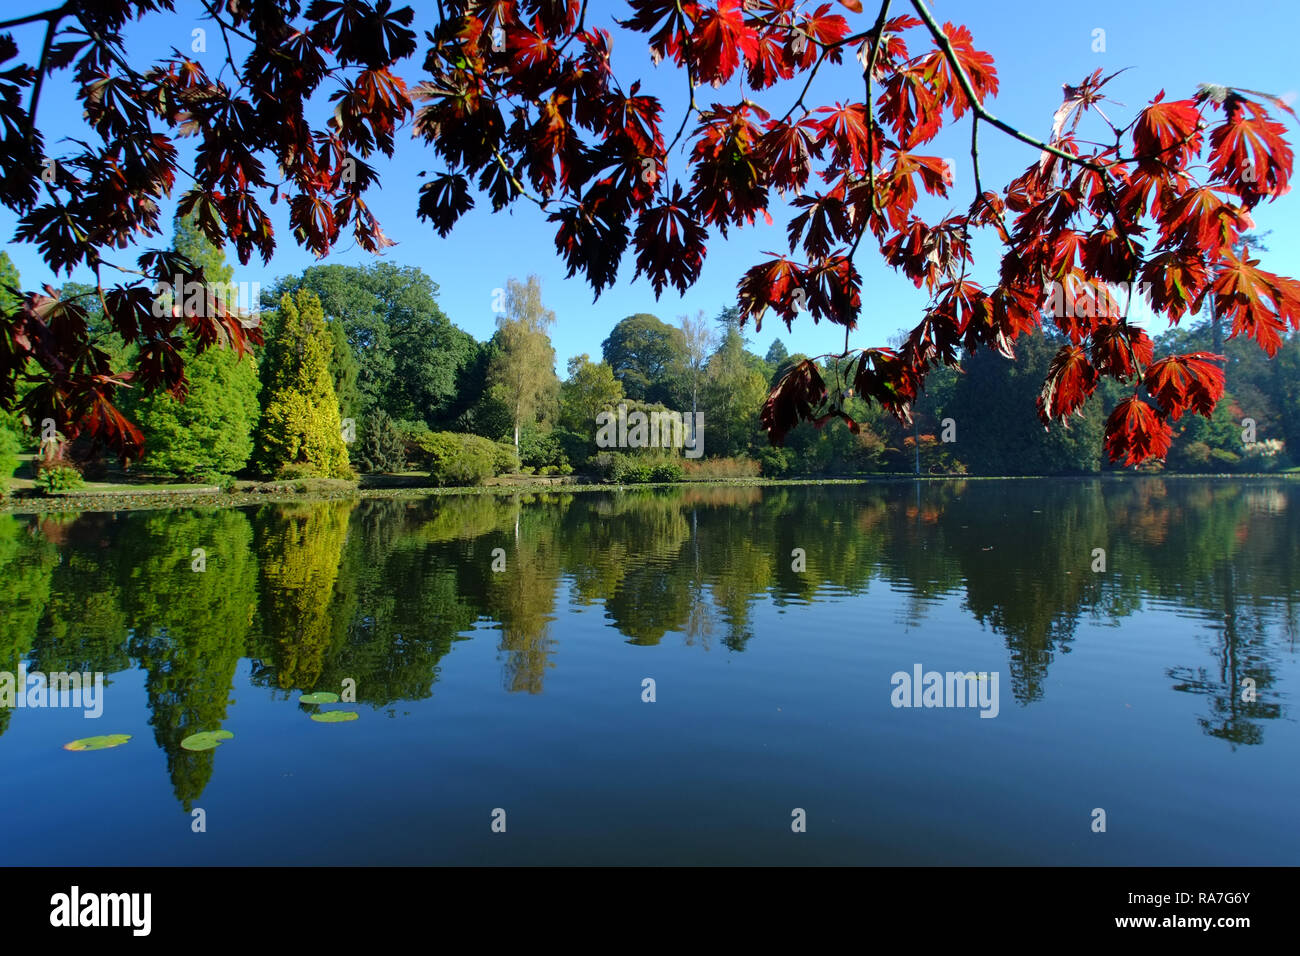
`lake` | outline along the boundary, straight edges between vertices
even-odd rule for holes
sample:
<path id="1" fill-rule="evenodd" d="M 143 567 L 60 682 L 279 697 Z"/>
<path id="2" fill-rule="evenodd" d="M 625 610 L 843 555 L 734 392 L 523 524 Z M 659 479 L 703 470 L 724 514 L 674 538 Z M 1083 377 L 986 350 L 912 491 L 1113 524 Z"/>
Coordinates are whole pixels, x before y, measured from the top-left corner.
<path id="1" fill-rule="evenodd" d="M 251 864 L 1294 864 L 1300 859 L 1297 625 L 1300 621 L 1300 485 L 1281 480 L 1127 479 L 895 481 L 833 486 L 687 487 L 602 492 L 329 501 L 232 509 L 0 516 L 0 670 L 104 675 L 95 719 L 69 695 L 28 689 L 23 705 L 0 709 L 2 863 L 42 865 Z M 121 747 L 70 753 L 67 742 L 111 733 L 132 735 Z M 233 733 L 212 750 L 189 752 L 180 741 L 213 729 Z M 338 703 L 300 704 L 303 692 L 340 694 Z M 337 724 L 312 719 L 336 712 L 358 715 Z"/>

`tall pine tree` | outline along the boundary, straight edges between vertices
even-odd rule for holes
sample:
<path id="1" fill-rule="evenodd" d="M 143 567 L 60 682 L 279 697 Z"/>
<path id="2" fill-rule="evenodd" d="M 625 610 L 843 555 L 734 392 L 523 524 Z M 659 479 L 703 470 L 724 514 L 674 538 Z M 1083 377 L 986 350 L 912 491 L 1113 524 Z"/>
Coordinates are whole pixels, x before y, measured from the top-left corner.
<path id="1" fill-rule="evenodd" d="M 287 293 L 281 298 L 273 337 L 268 341 L 263 361 L 266 365 L 266 402 L 258 432 L 257 468 L 267 474 L 343 478 L 353 477 L 341 431 L 341 415 L 329 365 L 334 341 L 325 321 L 320 301 L 314 293 L 300 288 L 295 299 Z"/>

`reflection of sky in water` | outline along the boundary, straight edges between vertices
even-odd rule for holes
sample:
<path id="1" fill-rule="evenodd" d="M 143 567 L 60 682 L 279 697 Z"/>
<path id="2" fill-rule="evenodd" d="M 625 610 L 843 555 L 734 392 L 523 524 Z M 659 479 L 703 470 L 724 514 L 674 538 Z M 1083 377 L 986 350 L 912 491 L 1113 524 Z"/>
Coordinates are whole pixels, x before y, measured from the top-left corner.
<path id="1" fill-rule="evenodd" d="M 108 675 L 103 718 L 56 710 L 0 713 L 0 755 L 7 767 L 0 812 L 25 822 L 3 849 L 4 863 L 703 862 L 1292 864 L 1300 841 L 1285 821 L 1297 782 L 1295 568 L 1300 542 L 1287 483 L 1143 481 L 881 483 L 856 488 L 704 489 L 625 495 L 555 495 L 521 505 L 509 498 L 370 501 L 198 513 L 93 515 L 52 525 L 21 517 L 0 519 L 0 611 L 6 657 L 49 670 L 102 670 Z M 1000 700 L 995 720 L 962 708 L 892 708 L 890 674 L 919 664 L 927 670 L 998 672 Z M 357 722 L 313 724 L 302 690 L 337 690 L 344 677 L 357 680 Z M 130 744 L 103 753 L 67 754 L 64 742 L 107 732 L 133 734 Z M 179 750 L 186 734 L 223 727 L 236 736 L 206 755 Z M 509 840 L 492 840 L 489 812 L 507 809 Z M 790 808 L 808 809 L 808 833 L 789 839 Z M 209 833 L 191 834 L 186 806 L 207 811 Z M 208 572 L 191 573 L 189 551 L 208 549 Z M 1089 831 L 1093 807 L 1107 809 L 1108 833 Z M 1106 548 L 1107 573 L 1090 571 L 1096 547 Z M 506 571 L 491 571 L 491 552 L 506 549 Z M 640 700 L 645 677 L 656 681 L 655 703 Z M 1243 680 L 1253 682 L 1258 700 L 1242 701 Z"/>

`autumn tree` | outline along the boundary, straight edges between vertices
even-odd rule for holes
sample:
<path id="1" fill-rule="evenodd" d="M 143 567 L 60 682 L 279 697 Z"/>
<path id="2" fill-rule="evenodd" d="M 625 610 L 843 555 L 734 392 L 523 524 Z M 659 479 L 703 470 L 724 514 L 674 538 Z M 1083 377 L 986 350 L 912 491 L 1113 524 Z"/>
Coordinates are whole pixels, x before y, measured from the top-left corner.
<path id="1" fill-rule="evenodd" d="M 413 8 L 361 1 L 203 6 L 227 46 L 216 71 L 174 49 L 149 62 L 121 40 L 129 19 L 162 15 L 152 0 L 64 4 L 0 22 L 0 128 L 7 160 L 0 174 L 0 200 L 21 217 L 15 240 L 37 244 L 51 270 L 94 269 L 111 327 L 140 348 L 131 370 L 115 371 L 90 336 L 83 305 L 35 291 L 3 315 L 0 404 L 12 409 L 23 379 L 38 381 L 20 400 L 32 421 L 52 416 L 71 439 L 84 432 L 132 456 L 141 436 L 113 401 L 122 384 L 174 389 L 186 375 L 177 332 L 187 326 L 201 343 L 245 348 L 257 338 L 227 309 L 158 317 L 149 310 L 153 282 L 197 267 L 169 250 L 147 249 L 132 262 L 118 262 L 118 250 L 158 234 L 158 202 L 182 182 L 180 204 L 214 242 L 269 262 L 277 245 L 264 203 L 285 201 L 293 237 L 310 252 L 324 256 L 347 232 L 368 252 L 390 245 L 364 198 L 378 178 L 373 161 L 394 151 L 396 127 L 406 121 L 431 152 L 416 201 L 419 214 L 444 238 L 480 200 L 497 212 L 530 202 L 555 228 L 555 246 L 571 275 L 584 275 L 597 295 L 612 285 L 629 256 L 657 294 L 687 291 L 700 276 L 711 240 L 788 210 L 789 254 L 770 253 L 737 278 L 743 320 L 828 321 L 844 328 L 854 394 L 906 422 L 930 372 L 984 348 L 1012 354 L 1020 338 L 1043 330 L 1045 302 L 1053 325 L 1069 339 L 1050 364 L 1037 404 L 1044 425 L 1069 417 L 1109 377 L 1127 389 L 1104 426 L 1110 458 L 1132 464 L 1166 453 L 1175 422 L 1188 411 L 1209 417 L 1223 392 L 1222 370 L 1209 352 L 1152 359 L 1150 338 L 1128 318 L 1135 287 L 1159 315 L 1176 322 L 1208 301 L 1236 335 L 1252 337 L 1271 355 L 1300 323 L 1300 285 L 1235 248 L 1260 208 L 1288 191 L 1294 155 L 1272 110 L 1295 115 L 1282 99 L 1238 85 L 1205 84 L 1169 97 L 1162 91 L 1128 118 L 1103 101 L 1108 80 L 1100 71 L 1068 84 L 1046 139 L 1031 136 L 989 111 L 1000 82 L 993 58 L 964 25 L 936 20 L 927 0 L 885 1 L 864 14 L 860 0 L 801 7 L 784 0 L 628 0 L 616 10 L 578 0 L 442 0 L 416 28 Z M 863 309 L 859 256 L 876 255 L 927 294 L 928 304 L 900 347 L 849 347 Z M 777 443 L 799 422 L 853 418 L 810 363 L 791 368 L 767 397 L 761 423 Z M 615 36 L 648 43 L 652 58 L 679 70 L 690 97 L 684 116 L 673 116 L 633 78 L 616 76 L 610 54 Z M 84 137 L 48 137 L 36 114 L 45 80 L 69 68 L 90 132 Z M 1008 135 L 1029 147 L 1030 166 L 1003 187 L 980 169 L 980 133 Z M 926 151 L 946 126 L 969 125 L 972 195 L 958 197 L 947 161 Z M 977 273 L 971 233 L 983 230 L 1003 245 L 996 267 Z M 922 217 L 921 192 L 957 203 L 955 212 Z M 417 52 L 422 80 L 410 85 L 397 70 Z M 183 170 L 174 139 L 197 137 Z"/>
<path id="2" fill-rule="evenodd" d="M 300 289 L 295 299 L 286 293 L 281 299 L 275 324 L 276 334 L 267 345 L 264 359 L 267 369 L 265 405 L 257 432 L 256 467 L 270 475 L 291 473 L 328 478 L 352 477 L 341 427 L 341 418 L 329 368 L 332 338 L 327 330 L 319 300 L 313 292 Z"/>
<path id="3" fill-rule="evenodd" d="M 555 353 L 547 333 L 556 315 L 542 304 L 540 279 L 530 275 L 525 282 L 508 279 L 504 292 L 504 312 L 498 319 L 494 341 L 495 347 L 488 373 L 489 387 L 510 410 L 514 434 L 514 446 L 518 453 L 520 431 L 523 424 L 534 422 L 538 413 L 547 410 L 557 400 L 559 384 L 554 369 Z"/>

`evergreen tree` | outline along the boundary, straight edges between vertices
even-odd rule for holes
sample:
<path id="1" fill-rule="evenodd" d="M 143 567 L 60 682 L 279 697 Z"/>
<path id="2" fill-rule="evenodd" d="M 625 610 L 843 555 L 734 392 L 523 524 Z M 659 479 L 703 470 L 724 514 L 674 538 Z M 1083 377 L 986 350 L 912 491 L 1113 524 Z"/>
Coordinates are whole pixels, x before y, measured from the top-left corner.
<path id="1" fill-rule="evenodd" d="M 768 351 L 765 357 L 765 361 L 774 369 L 780 367 L 786 360 L 789 356 L 788 350 L 780 338 L 776 338 L 773 342 Z"/>
<path id="2" fill-rule="evenodd" d="M 214 345 L 199 352 L 187 331 L 183 348 L 187 390 L 181 398 L 165 390 L 127 398 L 123 404 L 145 434 L 144 467 L 149 470 L 191 478 L 213 473 L 230 475 L 244 467 L 253 451 L 253 432 L 259 414 L 257 365 L 249 358 L 242 359 L 229 349 Z M 222 286 L 216 297 L 228 296 L 234 270 L 226 263 L 221 249 L 213 245 L 197 228 L 192 217 L 175 218 L 173 248 L 201 268 L 210 287 Z M 105 346 L 113 353 L 113 343 L 105 341 Z M 226 300 L 232 308 L 235 304 L 232 297 Z M 88 298 L 88 307 L 96 301 Z"/>
<path id="3" fill-rule="evenodd" d="M 404 440 L 393 421 L 384 411 L 378 410 L 366 419 L 360 450 L 360 461 L 369 472 L 393 473 L 402 471 L 406 464 Z"/>
<path id="4" fill-rule="evenodd" d="M 145 453 L 141 463 L 146 470 L 189 478 L 215 474 L 232 474 L 244 468 L 254 448 L 253 431 L 259 416 L 259 385 L 256 367 L 250 359 L 238 360 L 230 350 L 217 346 L 186 358 L 186 371 L 190 391 L 182 401 L 163 389 L 141 397 L 135 403 L 134 416 L 145 435 Z"/>
<path id="5" fill-rule="evenodd" d="M 327 478 L 351 478 L 352 473 L 341 431 L 341 418 L 329 366 L 333 338 L 325 323 L 319 299 L 310 291 L 300 289 L 295 300 L 287 292 L 280 300 L 274 337 L 268 342 L 265 353 L 267 394 L 257 439 L 257 465 L 263 473 L 306 475 Z"/>
<path id="6" fill-rule="evenodd" d="M 990 351 L 979 352 L 966 361 L 949 400 L 949 416 L 953 418 L 956 435 L 950 450 L 975 473 L 1013 475 L 1097 472 L 1101 467 L 1103 422 L 1106 414 L 1104 392 L 1100 389 L 1066 425 L 1047 429 L 1024 412 L 1032 410 L 1053 356 L 1067 340 L 1059 334 L 1044 332 L 1019 341 L 1014 360 Z M 984 409 L 979 415 L 968 414 L 967 409 Z"/>
<path id="7" fill-rule="evenodd" d="M 342 418 L 358 418 L 360 411 L 360 395 L 358 386 L 359 364 L 353 349 L 349 342 L 342 322 L 334 320 L 327 323 L 332 342 L 332 349 L 330 361 L 330 374 L 332 379 Z"/>

